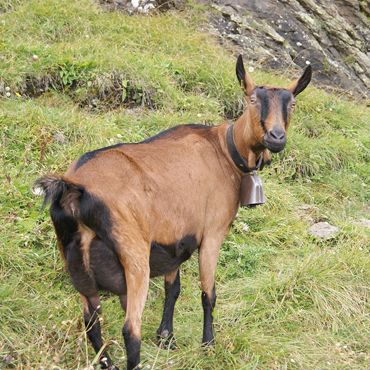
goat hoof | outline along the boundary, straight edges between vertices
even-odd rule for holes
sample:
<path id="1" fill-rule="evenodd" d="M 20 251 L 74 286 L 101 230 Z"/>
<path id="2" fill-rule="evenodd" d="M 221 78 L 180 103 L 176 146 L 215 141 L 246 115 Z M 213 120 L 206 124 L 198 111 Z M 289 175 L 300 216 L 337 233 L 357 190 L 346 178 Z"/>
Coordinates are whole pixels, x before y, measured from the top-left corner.
<path id="1" fill-rule="evenodd" d="M 202 344 L 202 348 L 213 348 L 215 345 L 215 340 L 213 339 L 209 340 L 211 341 L 203 342 Z"/>
<path id="2" fill-rule="evenodd" d="M 176 344 L 174 335 L 172 333 L 165 337 L 157 335 L 159 336 L 156 337 L 160 340 L 158 342 L 158 346 L 159 348 L 175 350 L 178 348 Z"/>

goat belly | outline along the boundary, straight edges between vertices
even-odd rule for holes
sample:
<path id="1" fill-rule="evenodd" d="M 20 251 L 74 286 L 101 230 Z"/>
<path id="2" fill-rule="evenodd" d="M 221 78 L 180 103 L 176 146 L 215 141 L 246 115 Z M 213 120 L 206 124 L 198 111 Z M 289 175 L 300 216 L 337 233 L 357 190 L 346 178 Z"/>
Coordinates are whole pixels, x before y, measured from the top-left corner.
<path id="1" fill-rule="evenodd" d="M 79 237 L 76 237 L 64 250 L 71 282 L 76 289 L 82 294 L 88 297 L 98 294 L 99 290 L 106 290 L 118 295 L 126 294 L 126 284 L 124 270 L 120 263 L 118 258 L 113 251 L 102 242 L 99 238 L 95 237 L 91 242 L 89 246 L 86 250 L 82 251 Z"/>
<path id="2" fill-rule="evenodd" d="M 116 254 L 97 237 L 95 237 L 90 244 L 90 268 L 92 271 L 97 286 L 101 289 L 109 291 L 117 295 L 121 295 L 126 294 L 126 283 L 124 270 Z"/>
<path id="3" fill-rule="evenodd" d="M 188 235 L 173 243 L 167 245 L 161 244 L 155 241 L 151 242 L 150 263 L 150 277 L 152 277 L 164 275 L 178 268 L 182 263 L 190 258 L 193 253 L 199 246 L 199 244 L 195 236 L 196 235 Z"/>
<path id="4" fill-rule="evenodd" d="M 68 270 L 70 277 L 70 281 L 77 291 L 86 296 L 92 296 L 97 294 L 98 288 L 95 281 L 91 275 L 86 269 L 84 264 L 83 259 L 80 242 L 79 235 L 75 233 L 75 237 L 71 241 L 64 249 L 64 253 Z"/>

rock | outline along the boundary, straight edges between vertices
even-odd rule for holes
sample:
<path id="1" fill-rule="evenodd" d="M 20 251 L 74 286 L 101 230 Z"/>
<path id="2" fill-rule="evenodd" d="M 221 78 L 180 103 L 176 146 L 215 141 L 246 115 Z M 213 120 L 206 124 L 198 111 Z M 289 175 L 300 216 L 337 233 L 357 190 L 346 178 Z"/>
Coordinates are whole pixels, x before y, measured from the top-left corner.
<path id="1" fill-rule="evenodd" d="M 210 17 L 213 30 L 220 35 L 225 46 L 229 46 L 234 53 L 243 53 L 245 60 L 256 63 L 263 63 L 271 68 L 282 71 L 293 66 L 304 69 L 308 63 L 312 65 L 316 82 L 325 87 L 344 90 L 349 96 L 370 98 L 370 42 L 370 21 L 363 13 L 370 15 L 370 1 L 350 0 L 330 0 L 324 1 L 310 0 L 201 0 L 215 9 Z M 235 50 L 235 45 L 239 46 L 239 50 Z M 229 45 L 231 39 L 234 45 Z"/>
<path id="2" fill-rule="evenodd" d="M 296 214 L 303 220 L 308 223 L 312 225 L 314 223 L 314 219 L 317 219 L 319 216 L 319 209 L 311 205 L 305 204 L 296 207 Z"/>
<path id="3" fill-rule="evenodd" d="M 308 229 L 308 232 L 315 237 L 325 239 L 329 239 L 334 237 L 339 231 L 340 230 L 336 227 L 331 225 L 327 222 L 320 222 L 315 224 Z"/>
<path id="4" fill-rule="evenodd" d="M 302 69 L 311 64 L 313 69 L 316 85 L 346 94 L 350 97 L 370 99 L 370 0 L 219 0 L 195 0 L 209 7 L 210 31 L 219 35 L 221 44 L 236 54 L 244 53 L 244 60 L 256 65 L 263 65 L 271 69 L 277 69 L 282 73 L 293 68 Z M 147 13 L 153 10 L 165 11 L 172 8 L 181 8 L 186 4 L 184 0 L 99 0 L 106 9 L 124 11 L 130 14 Z"/>
<path id="5" fill-rule="evenodd" d="M 153 10 L 165 11 L 171 8 L 179 8 L 183 5 L 183 0 L 100 0 L 101 5 L 110 11 L 118 10 L 126 12 L 132 15 L 140 13 L 149 13 Z"/>
<path id="6" fill-rule="evenodd" d="M 361 221 L 355 222 L 353 223 L 356 225 L 363 226 L 367 228 L 370 228 L 370 220 L 364 219 L 359 220 Z"/>

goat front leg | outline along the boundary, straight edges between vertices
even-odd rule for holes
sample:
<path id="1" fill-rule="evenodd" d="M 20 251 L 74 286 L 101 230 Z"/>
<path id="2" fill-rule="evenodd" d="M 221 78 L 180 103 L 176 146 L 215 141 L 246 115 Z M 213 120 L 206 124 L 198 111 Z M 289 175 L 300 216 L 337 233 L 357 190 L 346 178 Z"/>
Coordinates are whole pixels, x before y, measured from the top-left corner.
<path id="1" fill-rule="evenodd" d="M 175 349 L 173 331 L 173 321 L 174 309 L 176 301 L 180 293 L 180 277 L 179 268 L 165 275 L 165 301 L 163 314 L 161 323 L 157 331 L 157 337 L 159 340 L 158 346 L 162 346 L 162 345 L 166 348 Z"/>
<path id="2" fill-rule="evenodd" d="M 204 239 L 200 248 L 199 255 L 199 265 L 202 293 L 202 303 L 204 315 L 203 332 L 203 338 L 202 342 L 203 346 L 215 345 L 213 330 L 213 311 L 216 303 L 215 280 L 215 275 L 219 253 L 221 242 L 209 239 Z"/>
<path id="3" fill-rule="evenodd" d="M 84 314 L 84 319 L 86 330 L 87 335 L 96 353 L 99 353 L 103 345 L 99 318 L 97 314 L 102 312 L 100 306 L 99 297 L 95 296 L 87 298 L 87 297 L 81 294 L 82 301 Z M 113 364 L 105 348 L 100 356 L 100 363 L 101 369 L 119 370 Z"/>

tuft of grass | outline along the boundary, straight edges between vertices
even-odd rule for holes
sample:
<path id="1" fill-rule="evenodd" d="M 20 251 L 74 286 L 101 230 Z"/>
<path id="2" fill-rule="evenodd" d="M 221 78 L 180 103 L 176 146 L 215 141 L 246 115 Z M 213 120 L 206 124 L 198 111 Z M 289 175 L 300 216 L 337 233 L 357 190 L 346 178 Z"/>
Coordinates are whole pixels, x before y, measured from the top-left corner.
<path id="1" fill-rule="evenodd" d="M 12 95 L 36 96 L 54 90 L 68 92 L 71 97 L 82 105 L 102 106 L 111 108 L 130 103 L 143 104 L 155 108 L 164 106 L 175 111 L 184 111 L 190 104 L 198 104 L 199 111 L 222 110 L 230 117 L 234 117 L 241 112 L 242 104 L 235 88 L 235 81 L 228 72 L 234 66 L 226 55 L 218 53 L 219 48 L 214 48 L 214 41 L 197 30 L 201 18 L 190 9 L 186 16 L 175 16 L 168 14 L 147 17 L 143 16 L 129 17 L 117 12 L 111 13 L 104 12 L 100 6 L 89 0 L 77 3 L 57 3 L 53 0 L 48 0 L 42 4 L 32 1 L 20 3 L 12 11 L 4 13 L 1 36 L 2 44 L 0 66 L 0 95 L 6 94 L 5 87 L 9 88 Z M 207 58 L 215 60 L 210 64 L 206 62 Z"/>

